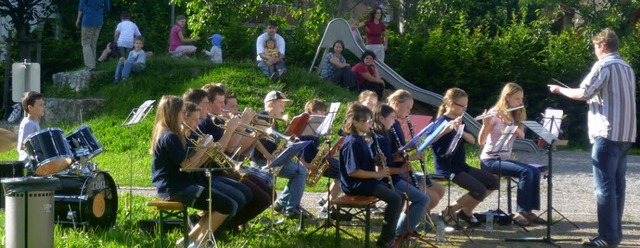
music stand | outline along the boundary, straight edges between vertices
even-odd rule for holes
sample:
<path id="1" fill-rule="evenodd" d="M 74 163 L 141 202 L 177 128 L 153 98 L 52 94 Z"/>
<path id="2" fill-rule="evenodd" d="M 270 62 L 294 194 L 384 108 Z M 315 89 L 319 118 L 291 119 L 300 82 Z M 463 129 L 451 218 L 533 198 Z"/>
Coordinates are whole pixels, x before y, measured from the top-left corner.
<path id="1" fill-rule="evenodd" d="M 205 238 L 200 243 L 195 246 L 200 247 L 204 246 L 207 242 L 211 242 L 214 247 L 217 247 L 217 243 L 213 232 L 211 226 L 212 204 L 213 199 L 212 196 L 212 191 L 213 187 L 212 182 L 212 171 L 221 171 L 234 169 L 236 168 L 216 168 L 209 167 L 205 168 L 181 168 L 180 171 L 189 172 L 205 172 L 206 177 L 208 177 L 208 181 L 210 189 L 208 191 L 208 212 L 207 219 L 209 217 L 207 230 L 205 234 Z"/>
<path id="2" fill-rule="evenodd" d="M 143 102 L 139 107 L 132 109 L 127 117 L 121 125 L 118 126 L 122 127 L 126 127 L 129 129 L 130 139 L 129 147 L 130 169 L 130 174 L 129 197 L 125 199 L 125 207 L 127 210 L 127 214 L 129 218 L 129 223 L 132 223 L 132 209 L 133 201 L 132 197 L 133 179 L 133 157 L 132 153 L 133 149 L 133 143 L 134 137 L 133 133 L 132 126 L 141 123 L 145 119 L 148 114 L 153 108 L 153 104 L 156 100 L 148 100 Z M 126 203 L 128 198 L 128 204 Z"/>
<path id="3" fill-rule="evenodd" d="M 513 125 L 506 126 L 498 140 L 493 147 L 491 151 L 487 152 L 487 154 L 493 157 L 498 160 L 498 175 L 500 179 L 502 177 L 501 165 L 502 159 L 499 153 L 506 152 L 505 145 L 509 143 L 518 127 L 519 126 Z M 498 205 L 497 209 L 489 214 L 493 214 L 497 213 L 499 214 L 506 213 L 500 208 L 501 196 L 501 191 L 499 185 L 498 194 Z M 519 226 L 528 233 L 530 231 L 524 226 Z M 511 209 L 511 203 L 509 202 L 509 212 Z M 510 200 L 512 198 L 507 198 Z M 498 181 L 500 184 L 500 180 Z"/>
<path id="4" fill-rule="evenodd" d="M 282 169 L 283 166 L 285 166 L 307 146 L 312 142 L 310 141 L 300 141 L 291 144 L 283 151 L 269 164 L 262 167 L 261 170 L 267 170 L 271 172 L 273 178 L 274 186 L 272 189 L 272 202 L 275 202 L 275 190 L 277 182 L 277 174 L 273 172 L 278 168 Z M 274 212 L 272 207 L 269 229 L 273 228 L 274 225 L 273 220 Z M 302 212 L 301 217 L 302 219 Z"/>
<path id="5" fill-rule="evenodd" d="M 547 197 L 547 223 L 546 236 L 541 238 L 523 237 L 525 238 L 508 238 L 504 241 L 531 242 L 544 242 L 559 247 L 556 243 L 556 241 L 567 241 L 580 242 L 582 239 L 552 239 L 551 234 L 552 210 L 559 214 L 565 219 L 567 218 L 554 208 L 552 202 L 552 194 L 553 190 L 552 175 L 553 168 L 552 163 L 553 143 L 558 139 L 556 137 L 541 125 L 534 121 L 524 121 L 521 123 L 532 131 L 546 143 L 548 144 L 548 171 L 547 182 L 548 186 Z M 551 118 L 551 123 L 555 122 L 554 118 Z"/>

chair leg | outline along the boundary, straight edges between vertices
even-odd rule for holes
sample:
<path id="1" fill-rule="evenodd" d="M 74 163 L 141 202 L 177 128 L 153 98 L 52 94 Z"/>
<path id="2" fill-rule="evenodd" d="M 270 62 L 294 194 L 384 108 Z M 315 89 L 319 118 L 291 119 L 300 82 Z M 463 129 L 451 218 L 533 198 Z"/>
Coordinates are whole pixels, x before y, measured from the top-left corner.
<path id="1" fill-rule="evenodd" d="M 159 229 L 160 243 L 160 247 L 164 247 L 163 243 L 164 233 L 164 221 L 163 212 L 165 211 L 160 210 L 159 212 L 160 218 Z"/>
<path id="2" fill-rule="evenodd" d="M 368 248 L 370 244 L 370 224 L 371 220 L 370 216 L 371 212 L 371 205 L 369 205 L 366 207 L 365 218 L 365 248 Z"/>
<path id="3" fill-rule="evenodd" d="M 183 211 L 182 209 L 183 221 L 183 229 L 184 239 L 183 239 L 185 248 L 189 246 L 189 231 L 188 216 L 188 212 L 186 208 Z"/>
<path id="4" fill-rule="evenodd" d="M 512 193 L 511 178 L 509 177 L 507 177 L 507 191 L 508 209 L 508 213 L 512 213 Z"/>

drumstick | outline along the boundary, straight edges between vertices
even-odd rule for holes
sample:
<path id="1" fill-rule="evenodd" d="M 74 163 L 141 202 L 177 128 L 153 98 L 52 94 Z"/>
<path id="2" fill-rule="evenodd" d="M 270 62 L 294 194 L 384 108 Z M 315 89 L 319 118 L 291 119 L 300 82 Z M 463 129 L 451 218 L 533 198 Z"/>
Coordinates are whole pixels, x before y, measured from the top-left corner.
<path id="1" fill-rule="evenodd" d="M 570 87 L 565 84 L 554 78 L 551 79 L 560 85 L 567 88 L 572 88 Z"/>

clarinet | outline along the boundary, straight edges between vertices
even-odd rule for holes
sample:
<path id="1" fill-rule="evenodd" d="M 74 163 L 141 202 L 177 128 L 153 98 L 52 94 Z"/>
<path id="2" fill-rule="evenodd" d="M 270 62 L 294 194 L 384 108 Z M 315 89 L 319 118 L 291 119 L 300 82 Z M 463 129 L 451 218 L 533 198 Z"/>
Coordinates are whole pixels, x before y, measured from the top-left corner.
<path id="1" fill-rule="evenodd" d="M 427 187 L 431 187 L 432 186 L 432 182 L 431 181 L 426 173 L 426 167 L 425 162 L 423 158 L 422 157 L 419 161 L 421 165 L 421 167 L 424 173 L 424 177 L 425 183 Z M 411 137 L 414 138 L 415 136 L 414 129 L 409 116 L 408 117 L 407 115 L 406 120 L 410 133 Z M 412 173 L 411 173 L 414 179 L 415 181 L 415 175 Z"/>
<path id="2" fill-rule="evenodd" d="M 390 130 L 390 132 L 394 135 L 395 139 L 396 147 L 397 145 L 398 149 L 402 147 L 399 137 L 396 130 L 392 127 Z M 418 181 L 414 173 L 413 174 L 413 170 L 410 169 L 409 172 L 408 172 L 411 177 L 412 184 L 417 188 L 419 188 L 418 183 Z M 405 160 L 405 162 L 409 163 L 408 159 L 408 155 L 405 152 L 401 151 Z"/>
<path id="3" fill-rule="evenodd" d="M 382 150 L 381 149 L 378 141 L 376 137 L 375 138 L 375 133 L 372 129 L 370 133 L 373 144 L 376 148 L 376 151 L 378 155 L 384 155 Z M 390 175 L 387 177 L 388 183 L 389 185 L 392 190 L 395 190 L 395 188 L 393 184 L 392 178 Z M 387 167 L 386 160 L 381 160 L 380 162 L 383 168 L 385 168 Z"/>

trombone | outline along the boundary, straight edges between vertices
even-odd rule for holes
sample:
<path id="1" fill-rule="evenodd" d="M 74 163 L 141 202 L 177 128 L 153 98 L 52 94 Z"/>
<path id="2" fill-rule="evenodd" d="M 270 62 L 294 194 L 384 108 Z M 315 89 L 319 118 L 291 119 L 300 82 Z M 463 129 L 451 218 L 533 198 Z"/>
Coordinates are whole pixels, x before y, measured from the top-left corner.
<path id="1" fill-rule="evenodd" d="M 221 167 L 232 168 L 237 171 L 240 167 L 241 163 L 236 163 L 233 159 L 229 157 L 222 151 L 221 151 L 219 146 L 215 145 L 212 149 L 204 148 L 207 149 L 206 154 L 210 157 L 211 161 L 221 166 Z M 209 135 L 202 133 L 197 127 L 195 130 L 191 127 L 183 120 L 182 124 L 194 133 L 201 138 L 206 137 L 205 146 L 211 141 L 213 137 Z M 197 147 L 198 145 L 198 141 L 185 137 Z"/>
<path id="2" fill-rule="evenodd" d="M 246 124 L 242 123 L 239 123 L 239 126 L 245 128 L 246 130 L 247 131 L 234 130 L 234 133 L 243 136 L 253 138 L 255 138 L 255 133 L 258 133 L 266 136 L 267 134 L 266 132 L 251 125 Z M 211 114 L 212 113 L 207 113 L 207 114 L 210 118 L 214 119 L 213 124 L 217 127 L 222 128 L 220 129 L 226 130 L 226 125 L 220 125 L 215 123 L 215 118 L 219 118 L 225 121 L 225 122 L 229 121 L 230 118 L 224 116 Z"/>
<path id="3" fill-rule="evenodd" d="M 279 121 L 283 122 L 287 124 L 289 123 L 289 118 L 288 114 L 286 114 L 282 116 L 276 116 L 261 114 L 256 114 L 254 120 L 253 119 L 251 123 L 252 125 L 271 126 L 273 123 L 273 121 Z M 231 113 L 235 115 L 242 116 L 242 112 L 238 111 L 222 109 L 223 112 Z M 269 121 L 256 120 L 256 118 L 268 119 Z"/>

